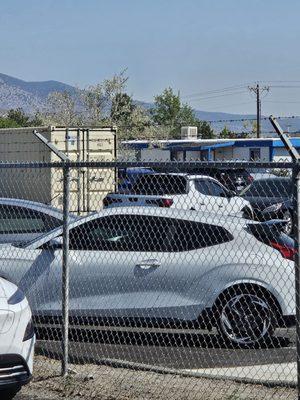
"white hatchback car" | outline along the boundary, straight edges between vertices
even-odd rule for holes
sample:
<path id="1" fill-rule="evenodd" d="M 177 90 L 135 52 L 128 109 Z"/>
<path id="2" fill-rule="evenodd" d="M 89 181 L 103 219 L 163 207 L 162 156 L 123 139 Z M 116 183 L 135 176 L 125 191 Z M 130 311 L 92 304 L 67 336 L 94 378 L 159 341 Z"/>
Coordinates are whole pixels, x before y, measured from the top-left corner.
<path id="1" fill-rule="evenodd" d="M 13 398 L 23 385 L 27 384 L 30 380 L 32 375 L 35 338 L 30 307 L 22 291 L 12 283 L 0 277 L 0 399 L 8 400 Z"/>

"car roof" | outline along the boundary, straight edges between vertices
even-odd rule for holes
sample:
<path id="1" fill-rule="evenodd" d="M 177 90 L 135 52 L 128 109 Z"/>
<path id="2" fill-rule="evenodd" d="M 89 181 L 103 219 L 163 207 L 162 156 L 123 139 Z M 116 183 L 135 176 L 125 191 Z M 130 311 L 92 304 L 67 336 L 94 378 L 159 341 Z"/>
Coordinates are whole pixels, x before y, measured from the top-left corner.
<path id="1" fill-rule="evenodd" d="M 7 205 L 19 207 L 23 207 L 28 209 L 40 212 L 54 217 L 61 220 L 63 219 L 63 214 L 62 210 L 60 210 L 50 205 L 29 200 L 25 199 L 7 198 L 0 198 L 0 205 Z M 77 219 L 75 215 L 70 214 L 69 217 L 73 220 Z"/>
<path id="2" fill-rule="evenodd" d="M 170 172 L 172 173 L 148 172 L 150 173 L 141 174 L 141 177 L 146 175 L 150 175 L 169 176 L 176 176 L 185 177 L 190 180 L 202 178 L 204 178 L 212 180 L 217 180 L 212 177 L 208 175 L 204 174 L 191 174 L 183 172 Z"/>
<path id="3" fill-rule="evenodd" d="M 199 222 L 222 226 L 226 228 L 235 230 L 240 229 L 240 230 L 248 223 L 243 218 L 236 216 L 224 216 L 220 214 L 205 212 L 198 212 L 194 210 L 187 210 L 179 209 L 154 207 L 130 206 L 128 207 L 116 207 L 104 209 L 99 212 L 94 213 L 71 222 L 69 225 L 69 229 L 74 228 L 84 223 L 97 219 L 101 217 L 117 215 L 134 215 L 153 216 L 177 219 Z M 58 227 L 49 233 L 44 234 L 37 238 L 27 243 L 24 247 L 33 249 L 38 247 L 50 240 L 62 234 L 62 227 Z"/>

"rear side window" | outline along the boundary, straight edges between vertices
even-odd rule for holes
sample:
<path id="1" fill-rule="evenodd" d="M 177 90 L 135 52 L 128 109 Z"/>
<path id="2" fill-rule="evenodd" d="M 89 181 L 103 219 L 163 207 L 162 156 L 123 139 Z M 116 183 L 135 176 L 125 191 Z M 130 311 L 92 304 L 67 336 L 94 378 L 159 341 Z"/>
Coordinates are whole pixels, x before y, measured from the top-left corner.
<path id="1" fill-rule="evenodd" d="M 228 231 L 224 228 L 217 225 L 213 225 L 209 224 L 183 220 L 176 220 L 177 227 L 176 232 L 174 239 L 174 243 L 172 251 L 185 251 L 197 249 L 204 248 L 217 245 L 228 242 L 234 239 L 233 235 Z"/>
<path id="2" fill-rule="evenodd" d="M 278 179 L 273 179 L 259 180 L 255 181 L 242 192 L 241 195 L 252 197 L 290 197 L 292 192 L 292 188 L 291 181 L 287 179 L 283 179 L 277 178 Z"/>
<path id="3" fill-rule="evenodd" d="M 0 205 L 0 234 L 10 234 L 14 233 L 18 234 L 27 233 L 42 233 L 47 232 L 61 225 L 61 221 L 60 221 L 55 218 L 39 212 L 23 207 L 14 206 L 6 205 Z"/>
<path id="4" fill-rule="evenodd" d="M 89 250 L 116 251 L 157 252 L 180 252 L 217 245 L 232 240 L 233 236 L 223 227 L 190 221 L 168 218 L 152 216 L 118 215 L 93 220 L 75 228 L 70 231 L 70 245 L 72 249 Z"/>
<path id="5" fill-rule="evenodd" d="M 173 175 L 145 174 L 137 179 L 137 180 L 133 186 L 132 191 L 133 193 L 143 195 L 167 195 L 186 194 L 188 189 L 188 185 L 187 178 L 184 176 Z"/>

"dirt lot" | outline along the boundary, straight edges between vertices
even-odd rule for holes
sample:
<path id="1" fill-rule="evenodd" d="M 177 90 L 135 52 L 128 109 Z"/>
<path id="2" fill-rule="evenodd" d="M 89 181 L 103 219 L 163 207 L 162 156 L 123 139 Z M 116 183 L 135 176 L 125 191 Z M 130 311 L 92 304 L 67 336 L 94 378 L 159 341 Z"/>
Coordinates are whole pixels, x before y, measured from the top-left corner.
<path id="1" fill-rule="evenodd" d="M 230 400 L 247 399 L 256 400 L 260 399 L 285 400 L 297 399 L 297 394 L 295 389 L 277 387 L 273 388 L 249 384 L 241 384 L 229 381 L 186 377 L 182 377 L 178 375 L 164 374 L 104 366 L 86 365 L 70 365 L 74 372 L 65 380 L 58 376 L 59 368 L 59 362 L 42 357 L 37 357 L 35 364 L 35 380 L 28 386 L 23 388 L 22 392 L 17 396 L 15 400 L 48 400 L 65 398 L 75 400 L 93 399 L 110 400 L 165 400 L 169 399 L 176 400 L 210 400 L 215 399 Z"/>

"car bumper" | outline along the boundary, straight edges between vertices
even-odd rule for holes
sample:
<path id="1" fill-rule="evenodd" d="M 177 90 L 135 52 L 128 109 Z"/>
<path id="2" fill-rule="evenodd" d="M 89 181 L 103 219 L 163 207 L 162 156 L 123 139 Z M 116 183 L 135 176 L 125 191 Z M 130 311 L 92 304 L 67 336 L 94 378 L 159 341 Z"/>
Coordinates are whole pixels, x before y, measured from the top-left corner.
<path id="1" fill-rule="evenodd" d="M 0 356 L 0 391 L 6 389 L 14 388 L 18 388 L 22 386 L 27 384 L 31 380 L 33 368 L 34 347 L 35 343 L 35 336 L 32 336 L 31 338 L 23 342 L 20 346 L 16 345 L 10 346 L 10 353 L 5 353 L 1 347 Z M 1 399 L 1 393 L 0 396 Z"/>
<path id="2" fill-rule="evenodd" d="M 23 357 L 18 354 L 7 354 L 3 355 L 0 355 L 0 391 L 8 389 L 18 388 L 30 382 L 31 378 L 32 378 L 32 374 L 26 361 Z"/>

